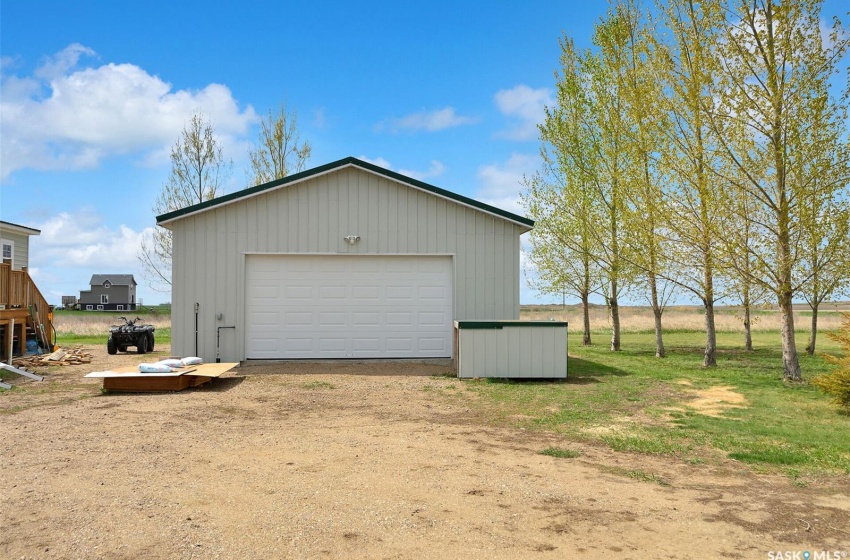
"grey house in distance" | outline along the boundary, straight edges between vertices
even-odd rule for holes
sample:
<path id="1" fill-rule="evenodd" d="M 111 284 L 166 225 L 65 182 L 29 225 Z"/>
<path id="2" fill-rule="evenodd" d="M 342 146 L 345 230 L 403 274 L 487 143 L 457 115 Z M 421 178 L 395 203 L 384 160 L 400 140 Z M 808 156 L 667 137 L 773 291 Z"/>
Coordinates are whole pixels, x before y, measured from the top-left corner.
<path id="1" fill-rule="evenodd" d="M 79 306 L 80 310 L 99 311 L 136 311 L 136 290 L 137 284 L 132 274 L 94 274 L 90 281 L 90 290 L 80 291 Z"/>

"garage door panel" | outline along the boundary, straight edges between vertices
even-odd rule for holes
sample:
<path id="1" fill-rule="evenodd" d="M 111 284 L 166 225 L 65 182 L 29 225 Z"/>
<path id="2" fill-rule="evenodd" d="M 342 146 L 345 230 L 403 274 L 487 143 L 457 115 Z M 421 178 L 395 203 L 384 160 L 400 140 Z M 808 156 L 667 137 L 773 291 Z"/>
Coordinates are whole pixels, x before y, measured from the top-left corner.
<path id="1" fill-rule="evenodd" d="M 380 301 L 380 288 L 375 285 L 371 285 L 367 286 L 351 286 L 351 300 L 355 303 L 361 303 L 374 305 L 376 303 Z"/>
<path id="2" fill-rule="evenodd" d="M 284 287 L 286 299 L 294 302 L 299 300 L 304 301 L 312 301 L 313 297 L 313 286 L 309 285 L 287 285 Z"/>
<path id="3" fill-rule="evenodd" d="M 377 337 L 366 337 L 356 336 L 352 338 L 352 349 L 356 352 L 368 352 L 372 353 L 379 352 L 381 345 L 380 346 L 381 339 Z"/>
<path id="4" fill-rule="evenodd" d="M 246 301 L 247 305 L 246 354 L 247 358 L 311 358 L 450 357 L 452 353 L 452 269 L 450 257 L 410 256 L 282 256 L 250 255 L 246 262 Z"/>
<path id="5" fill-rule="evenodd" d="M 324 285 L 320 286 L 319 285 L 318 296 L 322 301 L 332 301 L 330 300 L 344 301 L 347 297 L 347 289 L 345 285 Z"/>
<path id="6" fill-rule="evenodd" d="M 445 325 L 447 321 L 446 313 L 442 312 L 420 312 L 418 315 L 418 326 L 435 326 L 439 327 Z"/>
<path id="7" fill-rule="evenodd" d="M 446 350 L 445 341 L 444 337 L 436 337 L 432 338 L 420 337 L 419 340 L 419 346 L 420 350 L 429 351 L 442 351 Z"/>
<path id="8" fill-rule="evenodd" d="M 250 319 L 253 324 L 263 327 L 276 327 L 279 323 L 279 314 L 275 312 L 255 312 L 251 314 Z"/>
<path id="9" fill-rule="evenodd" d="M 309 312 L 285 311 L 283 314 L 285 324 L 292 326 L 312 326 L 314 323 L 314 313 Z M 275 327 L 279 326 L 277 320 L 274 325 Z"/>
<path id="10" fill-rule="evenodd" d="M 413 291 L 409 286 L 403 285 L 396 285 L 394 286 L 387 286 L 385 292 L 387 301 L 388 300 L 399 302 L 410 301 L 413 296 Z"/>
<path id="11" fill-rule="evenodd" d="M 333 311 L 335 312 L 322 312 L 318 313 L 319 320 L 318 325 L 321 327 L 344 327 L 348 324 L 347 315 L 345 312 Z"/>
<path id="12" fill-rule="evenodd" d="M 352 313 L 352 325 L 355 327 L 380 327 L 380 315 L 378 312 L 370 311 L 356 311 Z"/>
<path id="13" fill-rule="evenodd" d="M 392 352 L 413 352 L 413 337 L 390 337 L 386 339 L 386 350 Z"/>
<path id="14" fill-rule="evenodd" d="M 345 352 L 347 347 L 346 338 L 342 337 L 333 337 L 321 336 L 318 340 L 318 350 L 321 352 Z"/>
<path id="15" fill-rule="evenodd" d="M 387 325 L 395 327 L 400 326 L 411 326 L 414 314 L 411 312 L 388 312 L 385 316 Z"/>

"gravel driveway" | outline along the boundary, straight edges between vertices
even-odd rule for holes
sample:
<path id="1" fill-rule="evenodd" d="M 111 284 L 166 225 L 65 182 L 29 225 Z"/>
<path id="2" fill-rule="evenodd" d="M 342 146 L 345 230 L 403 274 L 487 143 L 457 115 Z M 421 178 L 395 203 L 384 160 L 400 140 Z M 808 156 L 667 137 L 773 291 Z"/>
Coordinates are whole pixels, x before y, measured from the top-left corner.
<path id="1" fill-rule="evenodd" d="M 83 379 L 86 372 L 151 360 L 151 356 L 107 356 L 104 348 L 86 347 L 97 356 L 92 364 L 50 369 L 43 383 L 14 379 L 19 388 L 0 395 L 4 479 L 0 496 L 0 558 L 220 559 L 289 558 L 647 558 L 768 558 L 767 551 L 850 550 L 850 485 L 846 479 L 831 479 L 799 489 L 786 478 L 754 474 L 734 463 L 706 466 L 631 454 L 492 424 L 489 406 L 469 389 L 471 382 L 450 378 L 446 364 L 400 363 L 292 363 L 242 366 L 201 388 L 162 394 L 101 394 L 99 380 Z M 555 459 L 538 453 L 551 445 L 581 451 L 577 459 Z M 170 349 L 157 347 L 156 357 L 167 357 Z M 654 473 L 652 481 L 634 473 Z"/>

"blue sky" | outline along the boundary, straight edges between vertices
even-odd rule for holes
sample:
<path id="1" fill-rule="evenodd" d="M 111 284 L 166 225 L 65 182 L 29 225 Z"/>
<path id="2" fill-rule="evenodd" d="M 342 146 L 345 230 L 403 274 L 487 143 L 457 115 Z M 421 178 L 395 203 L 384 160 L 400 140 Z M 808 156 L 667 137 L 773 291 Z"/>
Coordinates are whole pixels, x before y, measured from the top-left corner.
<path id="1" fill-rule="evenodd" d="M 212 120 L 227 157 L 235 162 L 228 192 L 246 187 L 247 148 L 256 140 L 259 117 L 283 102 L 298 112 L 301 135 L 314 146 L 309 168 L 353 155 L 444 188 L 519 213 L 517 202 L 522 174 L 530 174 L 540 165 L 535 124 L 542 119 L 544 104 L 551 104 L 562 33 L 568 34 L 581 46 L 588 46 L 592 26 L 607 10 L 606 2 L 536 1 L 528 3 L 470 1 L 392 2 L 133 2 L 5 0 L 0 8 L 0 55 L 2 59 L 2 92 L 0 122 L 0 218 L 43 231 L 31 241 L 31 273 L 51 304 L 86 288 L 92 273 L 133 273 L 140 283 L 139 296 L 146 303 L 168 302 L 170 295 L 149 289 L 136 257 L 140 235 L 156 224 L 152 205 L 169 173 L 168 153 L 193 110 L 199 110 Z M 539 300 L 523 281 L 521 299 L 524 304 Z M 842 2 L 831 2 L 833 13 Z"/>

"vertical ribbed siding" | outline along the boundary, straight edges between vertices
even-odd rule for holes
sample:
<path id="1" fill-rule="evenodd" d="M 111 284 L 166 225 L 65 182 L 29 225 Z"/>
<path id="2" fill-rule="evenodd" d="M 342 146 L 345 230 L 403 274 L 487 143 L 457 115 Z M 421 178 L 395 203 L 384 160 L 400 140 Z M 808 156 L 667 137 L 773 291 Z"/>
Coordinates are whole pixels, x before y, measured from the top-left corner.
<path id="1" fill-rule="evenodd" d="M 567 374 L 567 324 L 556 326 L 549 325 L 541 326 L 512 326 L 506 324 L 500 328 L 462 328 L 458 329 L 458 376 L 462 378 L 492 377 L 499 378 L 565 378 Z"/>
<path id="2" fill-rule="evenodd" d="M 237 331 L 221 330 L 221 360 L 241 360 L 244 356 L 244 253 L 431 254 L 455 255 L 454 289 L 455 320 L 517 320 L 519 312 L 519 236 L 526 229 L 504 219 L 363 170 L 346 168 L 229 204 L 173 222 L 173 353 L 180 355 L 194 354 L 194 302 L 200 303 L 198 352 L 206 361 L 215 358 L 216 327 L 237 326 Z M 344 236 L 359 235 L 362 240 L 353 246 L 345 243 Z M 223 314 L 223 321 L 215 319 L 218 312 Z"/>

